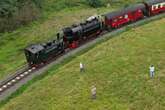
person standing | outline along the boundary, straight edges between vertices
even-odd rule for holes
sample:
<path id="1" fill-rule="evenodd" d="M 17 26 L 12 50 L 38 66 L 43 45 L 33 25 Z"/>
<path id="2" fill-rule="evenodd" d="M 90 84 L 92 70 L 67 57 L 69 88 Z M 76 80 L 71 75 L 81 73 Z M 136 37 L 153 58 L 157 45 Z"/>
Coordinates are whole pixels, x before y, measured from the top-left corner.
<path id="1" fill-rule="evenodd" d="M 155 73 L 155 68 L 152 64 L 149 68 L 150 70 L 150 78 L 153 78 Z"/>
<path id="2" fill-rule="evenodd" d="M 91 90 L 92 98 L 92 99 L 96 99 L 96 87 L 94 86 L 93 85 Z"/>
<path id="3" fill-rule="evenodd" d="M 82 62 L 80 62 L 80 72 L 83 72 L 84 70 L 84 64 L 83 66 Z"/>

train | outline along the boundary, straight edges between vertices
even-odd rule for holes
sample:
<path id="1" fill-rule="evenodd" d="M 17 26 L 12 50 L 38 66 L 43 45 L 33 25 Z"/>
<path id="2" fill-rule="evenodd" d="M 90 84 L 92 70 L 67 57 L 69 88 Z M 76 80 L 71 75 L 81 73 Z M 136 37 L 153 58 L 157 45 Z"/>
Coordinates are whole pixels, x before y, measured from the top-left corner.
<path id="1" fill-rule="evenodd" d="M 28 64 L 31 67 L 36 67 L 42 64 L 44 64 L 50 61 L 57 56 L 63 54 L 61 53 L 65 53 L 67 49 L 74 49 L 78 47 L 81 43 L 86 41 L 92 38 L 94 38 L 98 36 L 105 31 L 110 32 L 115 29 L 117 29 L 121 27 L 145 18 L 146 17 L 148 17 L 160 14 L 165 12 L 165 0 L 145 0 L 147 1 L 140 2 L 134 5 L 115 11 L 102 15 L 98 15 L 92 16 L 87 19 L 83 22 L 78 24 L 74 24 L 71 26 L 63 28 L 58 34 L 57 32 L 56 38 L 53 40 L 45 43 L 35 44 L 29 46 L 24 49 L 25 56 Z"/>

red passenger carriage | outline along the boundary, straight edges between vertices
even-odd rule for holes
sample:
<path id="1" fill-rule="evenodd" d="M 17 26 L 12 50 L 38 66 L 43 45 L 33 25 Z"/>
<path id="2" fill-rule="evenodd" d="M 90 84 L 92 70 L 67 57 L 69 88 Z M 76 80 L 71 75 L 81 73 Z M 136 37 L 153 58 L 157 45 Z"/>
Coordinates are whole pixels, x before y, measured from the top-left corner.
<path id="1" fill-rule="evenodd" d="M 145 7 L 145 5 L 141 3 L 139 4 L 138 4 L 134 6 L 129 7 L 119 11 L 112 12 L 108 14 L 105 15 L 105 24 L 109 30 L 111 28 L 116 28 L 121 26 L 130 22 L 136 21 L 144 17 Z"/>
<path id="2" fill-rule="evenodd" d="M 143 3 L 146 5 L 147 11 L 149 16 L 155 15 L 162 12 L 165 12 L 165 0 L 150 0 Z"/>

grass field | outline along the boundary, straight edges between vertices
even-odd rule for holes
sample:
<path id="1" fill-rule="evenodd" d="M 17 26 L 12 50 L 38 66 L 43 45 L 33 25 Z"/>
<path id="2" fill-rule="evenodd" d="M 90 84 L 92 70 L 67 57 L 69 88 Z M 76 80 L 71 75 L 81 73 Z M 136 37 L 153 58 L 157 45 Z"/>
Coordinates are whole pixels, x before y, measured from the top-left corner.
<path id="1" fill-rule="evenodd" d="M 23 93 L 16 97 L 10 100 L 8 103 L 1 107 L 1 110 L 164 110 L 165 108 L 165 87 L 164 89 L 165 83 L 165 42 L 165 30 L 164 32 L 165 24 L 165 18 L 161 19 L 137 28 L 134 28 L 105 42 L 98 44 L 93 48 L 87 52 L 78 56 L 71 61 L 67 63 L 59 68 L 55 67 L 48 71 L 48 75 L 42 79 L 29 86 Z M 90 95 L 90 90 L 92 85 L 96 85 L 97 89 L 97 100 L 91 100 Z M 151 79 L 149 78 L 148 69 L 152 63 L 156 68 L 156 74 L 155 78 Z M 79 62 L 82 61 L 85 65 L 86 70 L 83 74 L 79 72 Z"/>

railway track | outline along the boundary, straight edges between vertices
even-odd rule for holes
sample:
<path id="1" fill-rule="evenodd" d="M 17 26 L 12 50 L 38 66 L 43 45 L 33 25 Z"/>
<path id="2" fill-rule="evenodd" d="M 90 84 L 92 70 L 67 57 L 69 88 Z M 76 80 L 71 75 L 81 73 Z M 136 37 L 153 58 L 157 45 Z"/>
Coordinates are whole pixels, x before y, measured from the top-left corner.
<path id="1" fill-rule="evenodd" d="M 105 32 L 103 33 L 99 36 L 93 39 L 88 40 L 87 42 L 83 42 L 80 46 L 81 47 L 75 48 L 77 49 L 67 51 L 64 55 L 64 53 L 56 57 L 50 62 L 37 68 L 36 67 L 28 68 L 28 66 L 26 66 L 18 71 L 13 75 L 3 81 L 0 82 L 0 101 L 5 99 L 5 98 L 9 96 L 13 93 L 24 84 L 25 84 L 30 80 L 36 76 L 42 74 L 51 67 L 55 64 L 57 64 L 59 63 L 68 57 L 73 55 L 78 52 L 79 52 L 83 49 L 87 48 L 93 45 L 102 40 L 109 39 L 109 37 L 111 37 L 125 31 L 128 27 L 135 27 L 145 23 L 147 21 L 151 21 L 165 17 L 165 14 L 162 14 L 155 16 L 141 20 L 127 26 L 125 26 L 116 30 L 112 31 L 111 33 Z"/>
<path id="2" fill-rule="evenodd" d="M 34 67 L 32 68 L 24 68 L 23 70 L 19 71 L 15 74 L 7 79 L 1 82 L 0 87 L 0 94 L 10 87 L 12 86 L 24 78 L 28 75 L 32 73 L 34 73 L 32 72 L 36 70 L 36 68 Z"/>

